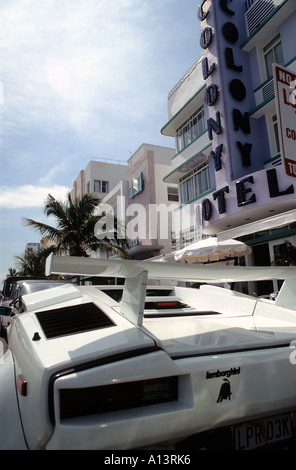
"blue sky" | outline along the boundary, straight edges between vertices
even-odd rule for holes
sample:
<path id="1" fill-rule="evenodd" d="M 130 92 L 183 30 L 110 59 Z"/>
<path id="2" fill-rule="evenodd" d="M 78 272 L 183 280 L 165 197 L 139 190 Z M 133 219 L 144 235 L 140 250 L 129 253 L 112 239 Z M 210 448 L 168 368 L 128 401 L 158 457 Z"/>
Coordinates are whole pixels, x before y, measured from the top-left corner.
<path id="1" fill-rule="evenodd" d="M 162 136 L 160 130 L 167 121 L 167 94 L 201 55 L 199 43 L 200 25 L 197 16 L 198 1 L 194 0 L 7 0 L 0 5 L 0 152 L 1 172 L 0 195 L 0 281 L 5 278 L 9 268 L 14 266 L 14 256 L 23 254 L 27 242 L 39 242 L 40 234 L 23 226 L 22 217 L 45 221 L 43 214 L 44 201 L 48 193 L 63 200 L 80 172 L 93 157 L 126 161 L 143 143 L 174 147 L 173 139 Z"/>

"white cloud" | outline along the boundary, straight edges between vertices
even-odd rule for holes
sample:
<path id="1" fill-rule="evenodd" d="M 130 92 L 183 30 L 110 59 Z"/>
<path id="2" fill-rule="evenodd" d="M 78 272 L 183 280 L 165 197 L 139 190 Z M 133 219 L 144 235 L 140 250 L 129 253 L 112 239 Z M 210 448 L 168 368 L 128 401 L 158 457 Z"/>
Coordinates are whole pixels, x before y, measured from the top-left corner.
<path id="1" fill-rule="evenodd" d="M 31 111 L 37 106 L 44 111 L 49 109 L 57 114 L 53 117 L 60 120 L 67 115 L 92 106 L 95 100 L 97 109 L 103 107 L 104 111 L 113 92 L 122 98 L 122 93 L 133 89 L 132 84 L 138 80 L 139 69 L 145 80 L 145 57 L 150 57 L 153 37 L 145 24 L 146 38 L 141 28 L 149 7 L 145 1 L 139 2 L 114 0 L 102 1 L 73 2 L 72 0 L 54 1 L 25 0 L 20 7 L 19 2 L 11 2 L 10 7 L 2 8 L 2 33 L 0 33 L 3 53 L 10 61 L 6 74 L 8 81 L 4 80 L 4 86 L 7 90 L 6 99 L 17 108 L 27 103 L 26 114 L 34 118 Z M 21 69 L 22 81 L 14 74 Z"/>
<path id="2" fill-rule="evenodd" d="M 65 201 L 69 188 L 64 186 L 60 186 L 56 185 L 51 187 L 41 187 L 30 185 L 25 185 L 21 186 L 10 187 L 4 186 L 0 187 L 0 208 L 16 209 L 32 207 L 44 207 L 44 202 L 47 197 L 49 193 L 54 197 L 59 200 Z"/>
<path id="3" fill-rule="evenodd" d="M 127 149 L 135 150 L 147 137 L 140 138 L 139 127 L 143 132 L 150 115 L 151 127 L 161 108 L 166 121 L 166 96 L 159 94 L 158 84 L 153 82 L 152 78 L 158 82 L 159 78 L 153 70 L 153 62 L 155 58 L 155 48 L 160 51 L 152 27 L 158 10 L 154 11 L 150 1 L 120 0 L 90 0 L 84 1 L 62 0 L 22 0 L 22 2 L 11 0 L 8 5 L 2 8 L 2 24 L 0 28 L 0 62 L 5 63 L 6 67 L 2 75 L 4 94 L 3 117 L 0 132 L 0 139 L 16 141 L 16 136 L 21 147 L 33 155 L 32 142 L 42 138 L 44 142 L 42 153 L 32 164 L 38 173 L 39 158 L 49 161 L 52 153 L 51 143 L 44 140 L 44 130 L 50 132 L 52 141 L 63 131 L 66 137 L 63 147 L 71 153 L 71 139 L 87 149 L 92 148 L 90 156 L 105 153 L 101 145 L 108 146 L 107 157 L 118 158 L 119 142 L 123 137 L 137 140 L 124 145 L 123 158 L 128 156 Z M 73 173 L 73 181 L 77 172 L 84 167 L 84 163 Z M 161 138 L 158 125 L 156 139 Z M 32 183 L 31 177 L 27 182 Z"/>
<path id="4" fill-rule="evenodd" d="M 18 134 L 20 129 L 29 128 L 31 133 L 36 126 L 51 130 L 52 134 L 70 133 L 82 143 L 99 149 L 100 143 L 114 147 L 114 153 L 118 152 L 120 139 L 114 139 L 115 129 L 127 138 L 136 140 L 135 146 L 131 141 L 126 146 L 135 150 L 138 143 L 138 129 L 149 131 L 163 114 L 163 119 L 158 127 L 155 139 L 160 139 L 160 129 L 166 121 L 166 94 L 180 75 L 169 77 L 169 71 L 175 68 L 177 63 L 181 64 L 185 55 L 182 48 L 182 56 L 174 57 L 174 51 L 185 29 L 173 10 L 182 8 L 192 14 L 197 25 L 195 0 L 182 0 L 64 0 L 11 0 L 1 6 L 0 47 L 0 60 L 5 66 L 0 78 L 3 82 L 4 94 L 3 116 L 1 134 L 12 139 Z M 188 34 L 188 45 L 192 41 Z M 142 141 L 147 141 L 146 134 Z"/>
<path id="5" fill-rule="evenodd" d="M 1 169 L 0 210 L 5 220 L 0 233 L 0 258 L 2 270 L 11 265 L 8 257 L 22 251 L 29 232 L 24 227 L 11 230 L 10 220 L 16 227 L 24 215 L 39 221 L 48 192 L 63 201 L 68 189 L 93 156 L 125 160 L 144 142 L 166 146 L 174 146 L 174 141 L 161 135 L 160 130 L 167 121 L 167 94 L 199 56 L 199 38 L 196 0 L 7 0 L 0 3 L 0 63 L 4 65 L 0 71 L 0 149 Z M 13 234 L 18 240 L 20 249 L 8 248 Z"/>

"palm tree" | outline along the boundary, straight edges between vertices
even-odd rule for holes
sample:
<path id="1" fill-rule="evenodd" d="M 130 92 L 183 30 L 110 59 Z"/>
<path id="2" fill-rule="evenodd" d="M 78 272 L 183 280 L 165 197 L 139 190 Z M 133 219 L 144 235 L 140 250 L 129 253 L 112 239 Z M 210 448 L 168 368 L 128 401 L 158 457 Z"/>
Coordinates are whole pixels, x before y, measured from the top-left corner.
<path id="1" fill-rule="evenodd" d="M 9 270 L 7 277 L 10 277 L 17 276 L 17 272 L 15 268 L 10 267 Z"/>
<path id="2" fill-rule="evenodd" d="M 21 256 L 16 256 L 14 257 L 18 271 L 14 270 L 16 276 L 44 277 L 45 267 L 45 261 L 47 255 L 45 251 L 40 253 L 24 251 L 26 252 Z"/>
<path id="3" fill-rule="evenodd" d="M 91 251 L 108 253 L 113 252 L 117 253 L 119 256 L 129 258 L 126 249 L 128 245 L 125 239 L 118 239 L 116 230 L 111 244 L 110 239 L 106 237 L 102 238 L 95 235 L 95 226 L 104 216 L 95 214 L 95 210 L 100 203 L 100 199 L 91 194 L 85 194 L 80 198 L 76 198 L 73 202 L 69 191 L 66 202 L 57 201 L 53 196 L 49 194 L 45 202 L 44 213 L 48 216 L 54 216 L 58 225 L 55 227 L 30 219 L 25 218 L 24 222 L 26 226 L 30 226 L 37 230 L 44 236 L 48 237 L 52 244 L 49 249 L 51 252 L 73 256 L 81 256 L 86 257 L 90 255 Z"/>

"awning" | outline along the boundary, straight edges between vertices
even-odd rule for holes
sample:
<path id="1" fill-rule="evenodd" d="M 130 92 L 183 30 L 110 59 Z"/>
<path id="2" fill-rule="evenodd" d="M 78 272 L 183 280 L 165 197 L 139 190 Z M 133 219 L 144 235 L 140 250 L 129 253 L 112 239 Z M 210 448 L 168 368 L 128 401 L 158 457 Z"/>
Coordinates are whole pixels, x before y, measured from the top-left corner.
<path id="1" fill-rule="evenodd" d="M 210 142 L 203 148 L 196 153 L 185 160 L 175 168 L 171 170 L 169 174 L 164 177 L 163 180 L 166 183 L 172 183 L 176 184 L 180 181 L 178 180 L 192 170 L 198 167 L 207 161 L 210 155 L 212 147 L 212 143 Z"/>
<path id="2" fill-rule="evenodd" d="M 187 263 L 208 263 L 208 262 L 224 260 L 227 258 L 240 257 L 251 254 L 252 251 L 250 247 L 239 241 L 231 239 L 223 241 L 218 241 L 216 237 L 210 237 L 195 242 L 182 249 L 175 252 L 174 257 L 176 261 Z"/>
<path id="3" fill-rule="evenodd" d="M 232 238 L 236 238 L 240 237 L 261 231 L 274 229 L 282 227 L 296 222 L 296 210 L 292 210 L 284 213 L 255 222 L 247 224 L 217 234 L 218 241 L 226 240 Z"/>

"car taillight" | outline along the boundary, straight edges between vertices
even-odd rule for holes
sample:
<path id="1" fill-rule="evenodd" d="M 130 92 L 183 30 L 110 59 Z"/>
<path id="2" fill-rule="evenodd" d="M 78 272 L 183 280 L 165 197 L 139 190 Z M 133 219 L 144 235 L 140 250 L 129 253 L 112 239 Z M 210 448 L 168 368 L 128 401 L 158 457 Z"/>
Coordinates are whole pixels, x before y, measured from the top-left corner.
<path id="1" fill-rule="evenodd" d="M 156 310 L 163 309 L 180 309 L 188 307 L 188 305 L 182 302 L 178 301 L 147 301 L 145 304 L 145 309 L 158 309 Z"/>
<path id="2" fill-rule="evenodd" d="M 178 377 L 167 377 L 156 379 L 101 386 L 75 389 L 60 389 L 60 415 L 61 419 L 71 418 L 79 416 L 129 409 L 177 400 L 178 396 Z"/>
<path id="3" fill-rule="evenodd" d="M 17 376 L 17 381 L 16 379 L 17 385 L 17 389 L 21 396 L 26 396 L 27 394 L 27 382 L 23 375 L 21 374 Z"/>
<path id="4" fill-rule="evenodd" d="M 147 404 L 157 402 L 161 402 L 170 400 L 173 394 L 173 389 L 174 389 L 172 381 L 173 378 L 168 379 L 164 378 L 162 379 L 154 379 L 146 380 L 142 382 L 142 401 Z"/>

